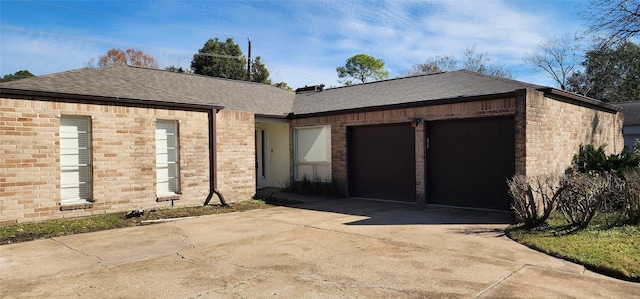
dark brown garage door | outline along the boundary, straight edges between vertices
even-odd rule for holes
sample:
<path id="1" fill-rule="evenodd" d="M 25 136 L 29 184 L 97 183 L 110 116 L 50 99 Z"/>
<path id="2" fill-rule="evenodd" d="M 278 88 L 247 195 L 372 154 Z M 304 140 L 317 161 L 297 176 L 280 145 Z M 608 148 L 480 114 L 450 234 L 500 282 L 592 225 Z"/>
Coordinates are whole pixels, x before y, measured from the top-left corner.
<path id="1" fill-rule="evenodd" d="M 507 192 L 506 179 L 512 177 L 515 172 L 515 126 L 513 117 L 503 117 L 499 118 L 486 118 L 433 122 L 426 123 L 429 148 L 427 152 L 427 201 L 431 203 L 460 206 L 509 210 L 511 200 Z"/>
<path id="2" fill-rule="evenodd" d="M 408 123 L 400 124 L 348 127 L 348 160 L 349 196 L 415 202 L 416 185 L 415 164 L 415 129 Z"/>

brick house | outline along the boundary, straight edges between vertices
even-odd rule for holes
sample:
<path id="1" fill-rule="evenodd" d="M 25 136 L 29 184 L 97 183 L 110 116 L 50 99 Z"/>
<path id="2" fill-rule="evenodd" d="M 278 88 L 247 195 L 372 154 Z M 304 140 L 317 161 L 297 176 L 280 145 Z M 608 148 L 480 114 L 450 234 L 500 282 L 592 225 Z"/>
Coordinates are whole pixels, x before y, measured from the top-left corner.
<path id="1" fill-rule="evenodd" d="M 114 66 L 97 69 L 82 69 L 0 84 L 0 223 L 9 223 L 84 216 L 115 211 L 187 205 L 201 205 L 208 197 L 217 198 L 212 192 L 214 188 L 231 201 L 251 198 L 256 192 L 255 128 L 270 129 L 274 138 L 289 134 L 288 124 L 284 119 L 291 109 L 295 94 L 267 85 L 124 66 Z M 274 161 L 283 161 L 288 173 L 289 144 L 278 146 L 273 142 Z"/>
<path id="2" fill-rule="evenodd" d="M 328 161 L 331 161 L 331 178 L 346 180 L 349 196 L 387 199 L 414 202 L 507 210 L 511 202 L 506 189 L 505 179 L 516 174 L 530 174 L 564 171 L 580 144 L 608 144 L 608 151 L 619 152 L 623 147 L 622 129 L 623 116 L 619 108 L 596 100 L 552 88 L 462 70 L 453 72 L 396 79 L 359 85 L 297 94 L 290 122 L 294 132 L 308 127 L 325 128 L 331 143 Z"/>
<path id="3" fill-rule="evenodd" d="M 509 209 L 505 179 L 516 173 L 531 174 L 565 169 L 579 145 L 584 143 L 607 144 L 610 151 L 619 151 L 623 148 L 622 127 L 623 118 L 619 108 L 591 99 L 551 88 L 464 71 L 410 77 L 324 90 L 321 85 L 301 89 L 295 94 L 271 86 L 188 74 L 123 66 L 75 70 L 0 84 L 0 165 L 0 224 L 82 216 L 102 213 L 178 205 L 198 205 L 220 193 L 230 202 L 250 198 L 259 187 L 281 186 L 293 178 L 329 179 L 344 181 L 349 196 L 495 209 Z"/>

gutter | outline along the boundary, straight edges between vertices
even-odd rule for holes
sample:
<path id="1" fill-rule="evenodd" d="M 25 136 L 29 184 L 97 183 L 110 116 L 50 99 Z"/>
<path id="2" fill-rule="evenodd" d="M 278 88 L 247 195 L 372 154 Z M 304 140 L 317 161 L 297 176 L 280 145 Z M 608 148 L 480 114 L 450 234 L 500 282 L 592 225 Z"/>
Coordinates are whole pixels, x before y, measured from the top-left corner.
<path id="1" fill-rule="evenodd" d="M 402 103 L 389 104 L 374 106 L 347 108 L 343 109 L 318 112 L 304 112 L 299 114 L 291 113 L 285 117 L 289 119 L 296 119 L 313 117 L 330 116 L 352 113 L 371 112 L 382 111 L 392 109 L 400 109 L 422 107 L 446 104 L 451 104 L 469 102 L 488 100 L 501 99 L 512 97 L 515 97 L 515 92 L 505 92 L 503 93 L 499 93 L 482 95 L 462 96 L 451 98 L 445 98 L 425 100 Z"/>
<path id="2" fill-rule="evenodd" d="M 287 119 L 289 114 L 290 113 L 280 115 L 262 114 L 255 113 L 254 116 L 256 118 L 262 118 L 279 119 Z"/>
<path id="3" fill-rule="evenodd" d="M 612 113 L 616 113 L 624 110 L 620 107 L 604 102 L 584 96 L 570 92 L 553 88 L 543 88 L 541 89 L 537 89 L 543 92 L 548 94 L 561 96 L 569 99 L 583 103 L 583 104 L 593 108 L 599 108 Z"/>
<path id="4" fill-rule="evenodd" d="M 295 119 L 338 115 L 352 113 L 373 112 L 394 109 L 400 109 L 421 107 L 479 101 L 515 97 L 516 92 L 504 92 L 499 93 L 480 95 L 461 96 L 450 98 L 444 98 L 424 100 L 411 102 L 360 107 L 347 108 L 335 110 L 329 110 L 317 112 L 304 112 L 297 114 L 295 112 L 285 116 L 288 119 Z M 594 99 L 573 93 L 548 87 L 533 89 L 544 93 L 548 95 L 555 95 L 564 98 L 564 101 L 571 100 L 575 103 L 581 104 L 588 107 L 615 113 L 623 110 L 622 108 Z"/>
<path id="5" fill-rule="evenodd" d="M 66 100 L 82 100 L 114 104 L 115 103 L 126 104 L 145 105 L 170 107 L 188 109 L 210 110 L 211 109 L 220 110 L 225 107 L 221 105 L 203 104 L 177 102 L 129 98 L 123 98 L 115 96 L 108 96 L 88 95 L 67 93 L 30 90 L 0 87 L 0 96 L 15 95 L 29 96 L 46 97 L 53 99 L 50 101 L 60 102 Z M 55 100 L 55 98 L 59 98 L 61 100 Z"/>

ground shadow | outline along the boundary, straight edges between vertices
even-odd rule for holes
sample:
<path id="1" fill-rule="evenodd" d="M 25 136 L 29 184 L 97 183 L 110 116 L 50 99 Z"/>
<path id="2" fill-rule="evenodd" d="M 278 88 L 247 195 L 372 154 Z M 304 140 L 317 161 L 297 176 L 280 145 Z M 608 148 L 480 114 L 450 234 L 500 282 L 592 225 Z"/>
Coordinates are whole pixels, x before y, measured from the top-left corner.
<path id="1" fill-rule="evenodd" d="M 506 225 L 514 223 L 514 216 L 512 212 L 504 211 L 470 209 L 421 204 L 374 200 L 358 198 L 346 198 L 338 199 L 322 198 L 309 202 L 296 201 L 294 195 L 287 198 L 280 197 L 273 193 L 269 196 L 263 198 L 267 203 L 299 209 L 326 212 L 347 215 L 367 217 L 363 219 L 345 223 L 345 225 L 436 225 L 459 224 L 502 224 Z M 309 198 L 300 198 L 304 200 L 309 200 Z M 473 235 L 476 232 L 468 232 Z"/>

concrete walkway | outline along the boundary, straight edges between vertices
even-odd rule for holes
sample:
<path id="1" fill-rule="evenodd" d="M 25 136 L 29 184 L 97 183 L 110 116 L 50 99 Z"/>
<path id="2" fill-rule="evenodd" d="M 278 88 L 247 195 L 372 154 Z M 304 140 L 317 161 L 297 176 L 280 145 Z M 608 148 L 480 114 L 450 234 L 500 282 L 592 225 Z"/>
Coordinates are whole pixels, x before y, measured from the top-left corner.
<path id="1" fill-rule="evenodd" d="M 640 298 L 640 284 L 621 281 L 587 271 L 581 266 L 548 256 L 515 243 L 504 236 L 502 230 L 511 219 L 506 214 L 353 199 L 343 199 L 304 203 L 295 206 L 211 216 L 160 224 L 78 235 L 0 246 L 0 298 L 352 298 Z"/>

